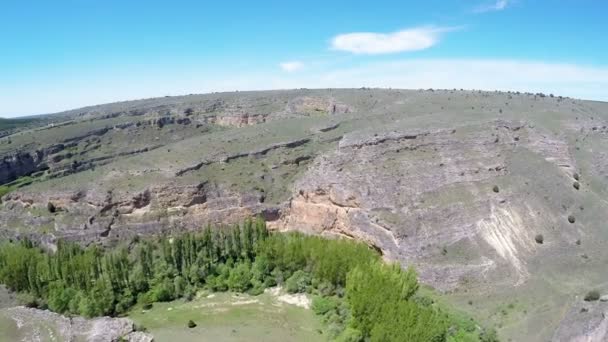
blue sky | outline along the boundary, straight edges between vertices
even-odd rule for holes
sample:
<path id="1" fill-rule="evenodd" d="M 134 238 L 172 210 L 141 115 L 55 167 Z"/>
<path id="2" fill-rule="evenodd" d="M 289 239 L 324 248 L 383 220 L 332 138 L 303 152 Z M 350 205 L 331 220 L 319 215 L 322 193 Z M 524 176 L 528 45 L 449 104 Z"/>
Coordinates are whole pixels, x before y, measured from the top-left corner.
<path id="1" fill-rule="evenodd" d="M 371 86 L 413 88 L 455 88 L 537 91 L 589 99 L 608 100 L 608 20 L 608 2 L 603 0 L 506 0 L 344 1 L 153 1 L 76 0 L 72 1 L 6 1 L 0 3 L 0 116 L 7 117 L 60 111 L 86 105 L 147 97 L 234 90 Z"/>

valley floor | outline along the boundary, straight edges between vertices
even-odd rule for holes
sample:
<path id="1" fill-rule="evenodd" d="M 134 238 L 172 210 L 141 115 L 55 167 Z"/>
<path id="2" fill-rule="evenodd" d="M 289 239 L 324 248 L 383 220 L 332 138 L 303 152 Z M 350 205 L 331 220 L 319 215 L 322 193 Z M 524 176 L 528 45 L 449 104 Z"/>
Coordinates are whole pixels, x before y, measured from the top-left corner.
<path id="1" fill-rule="evenodd" d="M 139 307 L 133 310 L 129 316 L 138 324 L 147 328 L 150 333 L 154 335 L 156 341 L 178 341 L 182 342 L 199 341 L 225 341 L 229 342 L 246 341 L 258 339 L 270 342 L 275 341 L 324 341 L 319 320 L 311 310 L 281 301 L 277 295 L 267 292 L 261 295 L 255 296 L 225 292 L 209 294 L 201 291 L 195 300 L 188 302 L 181 300 L 164 303 L 155 303 L 151 310 L 143 310 Z M 198 325 L 193 328 L 188 328 L 187 323 L 190 319 Z"/>
<path id="2" fill-rule="evenodd" d="M 277 287 L 258 296 L 228 292 L 218 293 L 200 292 L 194 300 L 188 302 L 181 299 L 170 302 L 157 303 L 149 310 L 144 310 L 139 306 L 133 309 L 128 317 L 134 321 L 137 326 L 146 328 L 147 332 L 154 336 L 154 341 L 160 342 L 167 341 L 221 341 L 234 342 L 261 339 L 265 341 L 321 341 L 326 340 L 322 333 L 320 321 L 308 307 L 309 299 L 304 295 L 284 295 Z M 27 341 L 67 341 L 66 336 L 77 334 L 70 325 L 62 324 L 69 319 L 47 311 L 30 309 L 5 308 L 0 309 L 0 342 Z M 3 303 L 8 301 L 9 293 L 3 290 L 0 294 Z M 197 327 L 189 328 L 186 324 L 191 320 L 196 323 Z M 91 336 L 83 337 L 83 341 L 89 340 Z"/>

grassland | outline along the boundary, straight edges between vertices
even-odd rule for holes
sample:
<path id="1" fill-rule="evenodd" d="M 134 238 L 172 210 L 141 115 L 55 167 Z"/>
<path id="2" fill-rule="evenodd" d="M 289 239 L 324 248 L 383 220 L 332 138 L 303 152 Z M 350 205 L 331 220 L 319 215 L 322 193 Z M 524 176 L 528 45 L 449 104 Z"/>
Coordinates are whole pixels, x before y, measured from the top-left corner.
<path id="1" fill-rule="evenodd" d="M 144 310 L 140 307 L 135 308 L 128 316 L 141 325 L 154 335 L 156 341 L 178 341 L 182 342 L 199 341 L 251 341 L 254 336 L 270 342 L 275 341 L 316 341 L 323 340 L 318 319 L 311 310 L 280 302 L 273 295 L 266 293 L 258 296 L 230 293 L 219 293 L 209 294 L 201 291 L 195 300 L 188 302 L 181 300 L 165 303 L 156 303 L 151 310 Z M 198 325 L 194 328 L 188 328 L 187 323 L 190 319 Z"/>

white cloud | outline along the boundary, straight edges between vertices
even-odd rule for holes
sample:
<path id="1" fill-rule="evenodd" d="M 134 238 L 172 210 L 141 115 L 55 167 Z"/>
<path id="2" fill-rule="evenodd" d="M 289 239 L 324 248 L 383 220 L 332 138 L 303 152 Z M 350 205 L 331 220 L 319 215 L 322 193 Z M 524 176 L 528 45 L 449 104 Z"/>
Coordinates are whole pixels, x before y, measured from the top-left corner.
<path id="1" fill-rule="evenodd" d="M 300 70 L 304 67 L 304 64 L 302 62 L 298 61 L 291 61 L 287 62 L 284 62 L 279 64 L 279 65 L 283 71 L 290 72 L 294 72 Z"/>
<path id="2" fill-rule="evenodd" d="M 331 48 L 334 50 L 345 51 L 357 54 L 382 54 L 421 50 L 429 48 L 438 43 L 442 33 L 453 30 L 455 28 L 445 28 L 429 26 L 427 27 L 420 27 L 389 33 L 360 32 L 341 34 L 334 37 L 331 42 Z"/>
<path id="3" fill-rule="evenodd" d="M 480 13 L 482 13 L 494 11 L 501 11 L 507 8 L 509 5 L 511 1 L 509 0 L 497 0 L 493 3 L 486 4 L 480 6 L 475 9 L 475 12 Z"/>

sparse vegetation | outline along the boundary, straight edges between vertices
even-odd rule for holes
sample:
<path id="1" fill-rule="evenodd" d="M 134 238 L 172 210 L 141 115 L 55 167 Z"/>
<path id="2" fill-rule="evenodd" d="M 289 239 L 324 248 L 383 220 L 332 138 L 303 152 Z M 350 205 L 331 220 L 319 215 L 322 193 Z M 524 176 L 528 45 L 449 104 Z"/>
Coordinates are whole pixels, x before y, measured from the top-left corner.
<path id="1" fill-rule="evenodd" d="M 11 182 L 6 184 L 0 185 L 0 197 L 1 197 L 15 190 L 24 186 L 29 185 L 34 182 L 35 178 L 29 176 L 25 176 L 17 179 Z"/>

